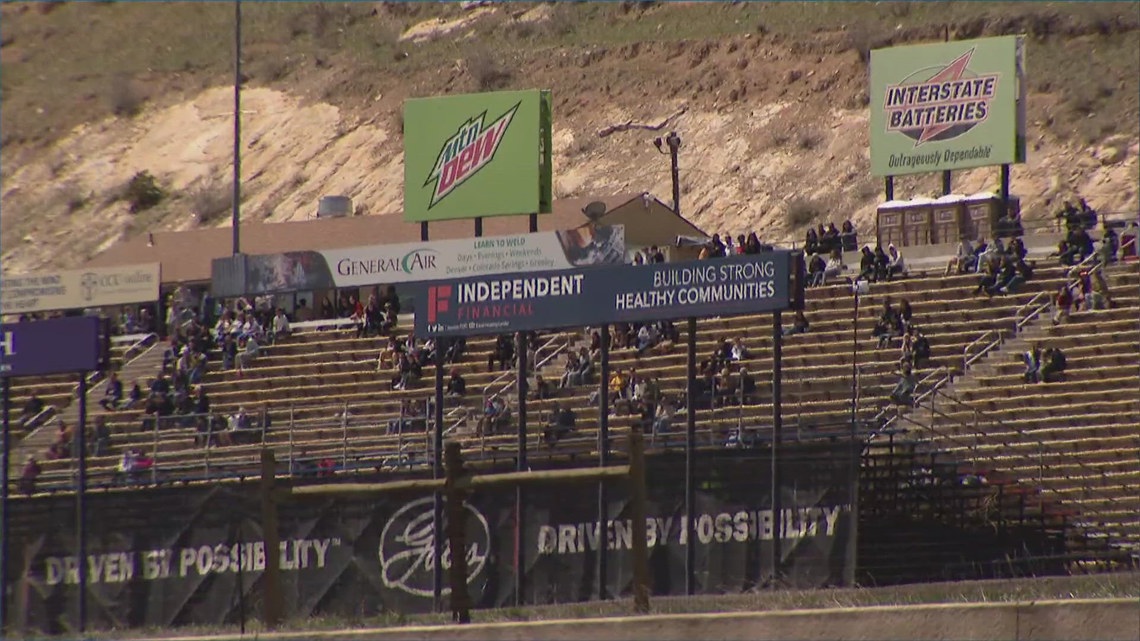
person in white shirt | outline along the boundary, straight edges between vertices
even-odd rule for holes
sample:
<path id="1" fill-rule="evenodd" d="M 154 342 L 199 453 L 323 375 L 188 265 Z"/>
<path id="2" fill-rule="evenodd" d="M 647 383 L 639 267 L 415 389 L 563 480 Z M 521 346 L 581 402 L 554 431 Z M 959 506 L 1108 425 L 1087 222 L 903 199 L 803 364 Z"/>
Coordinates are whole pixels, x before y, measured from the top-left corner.
<path id="1" fill-rule="evenodd" d="M 274 342 L 280 339 L 288 337 L 291 331 L 289 321 L 282 308 L 278 308 L 277 313 L 273 321 L 273 338 Z"/>
<path id="2" fill-rule="evenodd" d="M 827 260 L 824 272 L 824 277 L 825 281 L 839 276 L 845 268 L 842 258 L 842 254 L 839 250 L 835 250 Z"/>
<path id="3" fill-rule="evenodd" d="M 888 278 L 892 278 L 896 276 L 906 276 L 907 272 L 905 261 L 898 249 L 892 242 L 888 247 Z"/>

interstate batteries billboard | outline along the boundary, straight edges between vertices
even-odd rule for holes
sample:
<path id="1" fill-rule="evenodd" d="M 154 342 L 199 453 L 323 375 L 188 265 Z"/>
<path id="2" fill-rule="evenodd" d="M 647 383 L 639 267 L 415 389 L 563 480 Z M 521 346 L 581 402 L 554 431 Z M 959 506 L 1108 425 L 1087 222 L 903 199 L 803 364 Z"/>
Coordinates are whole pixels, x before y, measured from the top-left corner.
<path id="1" fill-rule="evenodd" d="M 416 302 L 415 327 L 416 335 L 447 336 L 479 335 L 596 325 L 617 322 L 642 322 L 668 319 L 771 312 L 789 308 L 790 252 L 771 252 L 710 260 L 635 266 L 628 265 L 449 280 L 417 285 L 413 292 Z"/>
<path id="2" fill-rule="evenodd" d="M 1017 36 L 1010 36 L 875 50 L 871 52 L 870 131 L 872 174 L 876 176 L 903 175 L 1025 162 L 1025 115 L 1024 40 Z"/>
<path id="3" fill-rule="evenodd" d="M 405 173 L 404 190 L 405 221 L 418 222 L 509 215 L 547 213 L 551 212 L 551 101 L 549 92 L 534 90 L 461 95 L 407 100 L 404 109 Z"/>
<path id="4" fill-rule="evenodd" d="M 454 239 L 429 242 L 366 246 L 332 250 L 288 252 L 277 254 L 244 256 L 244 281 L 218 266 L 233 259 L 215 259 L 212 288 L 216 296 L 252 295 L 438 280 L 457 277 L 543 270 L 563 270 L 579 266 L 621 264 L 625 258 L 625 226 L 601 226 L 587 225 L 576 229 L 506 236 Z"/>

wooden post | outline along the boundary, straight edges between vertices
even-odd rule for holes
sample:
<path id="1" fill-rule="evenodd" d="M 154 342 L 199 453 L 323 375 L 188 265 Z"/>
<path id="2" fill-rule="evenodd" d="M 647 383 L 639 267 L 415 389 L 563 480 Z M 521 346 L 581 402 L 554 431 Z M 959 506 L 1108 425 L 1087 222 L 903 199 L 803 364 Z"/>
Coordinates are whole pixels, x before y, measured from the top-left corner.
<path id="1" fill-rule="evenodd" d="M 632 499 L 631 506 L 633 569 L 635 611 L 640 614 L 647 614 L 649 610 L 649 600 L 650 588 L 647 539 L 646 474 L 644 451 L 644 441 L 639 427 L 634 426 L 630 434 L 630 462 L 629 471 L 632 488 Z"/>
<path id="2" fill-rule="evenodd" d="M 275 493 L 276 460 L 273 451 L 264 447 L 261 452 L 261 483 L 262 535 L 266 553 L 264 575 L 264 594 L 263 615 L 265 627 L 273 630 L 283 622 L 283 607 L 280 583 L 280 548 L 277 507 L 277 498 Z"/>
<path id="3" fill-rule="evenodd" d="M 450 440 L 445 447 L 444 455 L 446 470 L 445 484 L 446 518 L 446 525 L 450 555 L 450 606 L 453 622 L 467 624 L 471 622 L 470 610 L 471 606 L 467 585 L 466 534 L 466 513 L 465 502 L 469 494 L 468 474 L 464 467 L 460 443 Z"/>

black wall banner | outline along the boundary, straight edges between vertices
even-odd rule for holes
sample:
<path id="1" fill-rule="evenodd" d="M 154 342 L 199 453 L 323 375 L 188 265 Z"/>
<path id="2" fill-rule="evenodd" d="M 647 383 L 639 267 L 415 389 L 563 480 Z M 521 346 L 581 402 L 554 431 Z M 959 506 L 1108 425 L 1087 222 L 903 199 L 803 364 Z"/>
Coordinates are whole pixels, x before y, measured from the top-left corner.
<path id="1" fill-rule="evenodd" d="M 262 545 L 256 488 L 246 487 L 148 489 L 90 496 L 88 557 L 89 613 L 95 627 L 165 626 L 230 623 L 238 619 L 241 589 L 248 617 L 257 617 L 267 549 Z M 432 497 L 411 495 L 375 500 L 308 500 L 281 506 L 280 558 L 287 615 L 293 618 L 318 615 L 365 616 L 393 611 L 407 613 L 431 611 L 433 570 Z M 598 526 L 595 485 L 528 489 L 527 523 L 516 526 L 513 492 L 479 493 L 470 500 L 466 556 L 472 600 L 481 608 L 514 604 L 513 546 L 524 545 L 527 582 L 526 602 L 538 604 L 587 600 L 597 593 L 596 554 L 608 552 L 607 593 L 629 594 L 632 576 L 632 532 L 626 488 L 616 483 L 610 490 L 609 521 Z M 768 460 L 763 452 L 723 451 L 703 455 L 694 523 L 698 584 L 702 593 L 730 593 L 750 589 L 770 573 L 770 545 L 774 535 Z M 851 561 L 845 553 L 853 524 L 847 500 L 850 461 L 841 448 L 799 446 L 784 462 L 782 549 L 787 583 L 805 588 L 839 584 Z M 16 627 L 48 633 L 66 632 L 74 614 L 77 573 L 73 501 L 59 497 L 14 502 L 11 606 Z M 681 467 L 669 454 L 650 458 L 647 532 L 655 594 L 683 594 L 685 537 Z M 442 563 L 449 568 L 452 551 L 445 546 Z"/>

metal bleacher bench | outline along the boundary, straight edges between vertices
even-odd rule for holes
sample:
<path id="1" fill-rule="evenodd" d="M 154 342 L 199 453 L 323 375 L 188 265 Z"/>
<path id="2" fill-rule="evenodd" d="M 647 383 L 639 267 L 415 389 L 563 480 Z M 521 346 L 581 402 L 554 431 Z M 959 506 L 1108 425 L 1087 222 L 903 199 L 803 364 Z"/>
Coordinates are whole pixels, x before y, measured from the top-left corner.
<path id="1" fill-rule="evenodd" d="M 340 329 L 354 326 L 355 322 L 350 318 L 337 318 L 333 319 L 315 320 L 289 323 L 291 332 L 314 331 L 322 329 Z"/>

